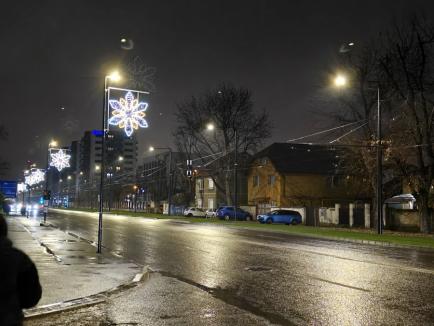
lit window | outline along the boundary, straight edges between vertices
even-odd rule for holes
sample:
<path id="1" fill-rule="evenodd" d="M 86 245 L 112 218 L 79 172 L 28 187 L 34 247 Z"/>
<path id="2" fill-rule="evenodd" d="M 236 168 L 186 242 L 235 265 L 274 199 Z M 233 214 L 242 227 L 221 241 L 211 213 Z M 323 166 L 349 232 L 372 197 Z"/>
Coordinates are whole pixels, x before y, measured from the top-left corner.
<path id="1" fill-rule="evenodd" d="M 212 178 L 208 178 L 208 181 L 209 189 L 214 189 L 214 183 Z"/>

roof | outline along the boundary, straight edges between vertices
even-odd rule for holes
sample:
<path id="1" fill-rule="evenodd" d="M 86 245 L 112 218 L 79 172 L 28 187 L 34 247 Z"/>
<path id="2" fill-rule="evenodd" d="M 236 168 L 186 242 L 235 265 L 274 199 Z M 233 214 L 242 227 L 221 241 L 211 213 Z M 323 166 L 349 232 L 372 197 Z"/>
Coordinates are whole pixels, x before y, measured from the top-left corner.
<path id="1" fill-rule="evenodd" d="M 288 174 L 296 173 L 317 174 L 331 175 L 337 173 L 342 155 L 343 149 L 330 146 L 287 143 L 273 143 L 273 144 L 259 152 L 254 157 L 254 159 L 268 158 L 271 161 L 278 172 Z"/>

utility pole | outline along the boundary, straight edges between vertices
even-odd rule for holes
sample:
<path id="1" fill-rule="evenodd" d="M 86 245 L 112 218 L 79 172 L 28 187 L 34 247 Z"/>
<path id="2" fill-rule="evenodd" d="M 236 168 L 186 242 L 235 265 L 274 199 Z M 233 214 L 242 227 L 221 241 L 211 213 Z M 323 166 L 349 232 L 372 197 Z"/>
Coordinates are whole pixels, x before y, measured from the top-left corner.
<path id="1" fill-rule="evenodd" d="M 234 161 L 234 202 L 235 216 L 234 214 L 235 221 L 237 220 L 237 216 L 238 196 L 238 188 L 237 175 L 238 155 L 238 140 L 237 129 L 234 129 L 235 138 L 235 142 Z"/>
<path id="2" fill-rule="evenodd" d="M 105 116 L 107 96 L 107 83 L 109 76 L 105 76 L 104 81 L 103 101 L 102 118 L 101 153 L 100 174 L 99 197 L 99 207 L 98 230 L 97 253 L 101 253 L 102 243 L 102 233 L 103 211 L 103 197 L 104 177 L 105 163 L 104 165 L 105 143 L 106 132 L 105 123 Z"/>
<path id="3" fill-rule="evenodd" d="M 380 94 L 380 87 L 378 87 L 377 90 L 377 149 L 377 206 L 377 233 L 382 235 L 383 231 L 383 223 L 382 186 L 382 146 L 381 123 L 381 117 Z"/>

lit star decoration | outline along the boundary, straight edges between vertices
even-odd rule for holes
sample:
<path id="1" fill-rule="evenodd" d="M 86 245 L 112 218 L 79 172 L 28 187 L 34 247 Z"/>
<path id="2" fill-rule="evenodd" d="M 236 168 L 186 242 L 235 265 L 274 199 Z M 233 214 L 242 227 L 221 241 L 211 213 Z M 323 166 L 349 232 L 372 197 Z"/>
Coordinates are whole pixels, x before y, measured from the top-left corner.
<path id="1" fill-rule="evenodd" d="M 133 131 L 138 129 L 139 127 L 144 128 L 148 128 L 148 123 L 144 118 L 146 114 L 145 113 L 149 104 L 145 102 L 139 102 L 129 90 L 124 97 L 126 98 L 120 98 L 119 101 L 115 100 L 109 100 L 109 104 L 112 109 L 112 115 L 108 121 L 109 124 L 112 125 L 119 126 L 119 128 L 124 129 L 126 135 L 129 137 L 132 135 Z"/>
<path id="2" fill-rule="evenodd" d="M 69 161 L 72 155 L 68 155 L 63 149 L 59 149 L 56 153 L 50 154 L 51 158 L 50 166 L 54 166 L 59 171 L 67 167 L 71 167 Z"/>
<path id="3" fill-rule="evenodd" d="M 31 186 L 39 183 L 43 181 L 44 181 L 45 177 L 44 178 L 44 173 L 43 171 L 39 169 L 35 169 L 30 172 L 30 174 L 25 176 L 25 183 Z"/>

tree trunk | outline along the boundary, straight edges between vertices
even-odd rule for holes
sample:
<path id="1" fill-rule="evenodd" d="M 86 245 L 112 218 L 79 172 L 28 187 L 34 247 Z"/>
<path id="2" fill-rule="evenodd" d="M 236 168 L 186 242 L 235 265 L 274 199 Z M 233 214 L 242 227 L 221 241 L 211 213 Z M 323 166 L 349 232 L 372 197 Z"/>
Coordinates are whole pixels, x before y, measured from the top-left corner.
<path id="1" fill-rule="evenodd" d="M 422 194 L 417 198 L 418 200 L 418 210 L 420 225 L 420 232 L 425 233 L 429 233 L 431 228 L 431 217 L 432 211 L 430 207 L 429 206 L 429 196 L 425 195 L 426 194 Z"/>
<path id="2" fill-rule="evenodd" d="M 231 189 L 230 177 L 230 173 L 229 171 L 225 173 L 225 193 L 226 201 L 227 205 L 232 205 L 233 201 L 232 202 Z"/>

